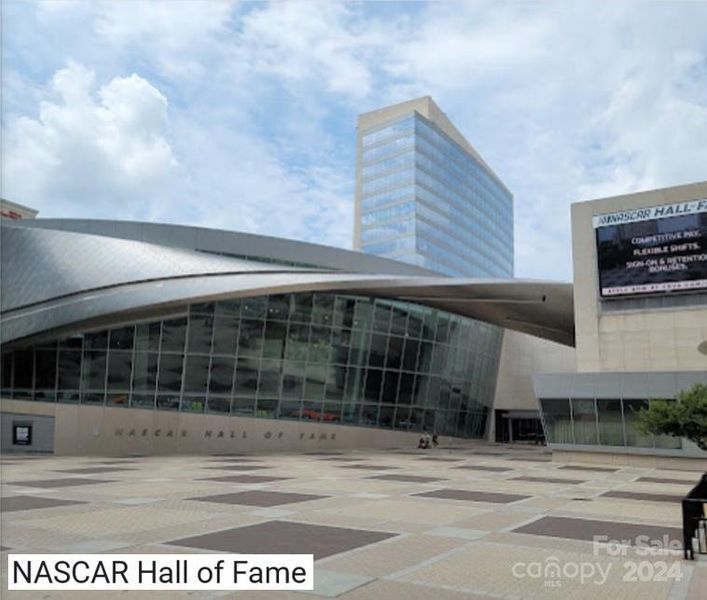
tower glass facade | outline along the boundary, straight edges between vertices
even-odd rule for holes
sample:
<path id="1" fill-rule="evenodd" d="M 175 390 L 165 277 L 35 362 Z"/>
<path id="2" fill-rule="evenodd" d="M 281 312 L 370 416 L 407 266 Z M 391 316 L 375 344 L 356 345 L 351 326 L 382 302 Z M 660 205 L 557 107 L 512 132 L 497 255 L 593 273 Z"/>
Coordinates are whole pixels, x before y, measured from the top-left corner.
<path id="1" fill-rule="evenodd" d="M 427 268 L 446 275 L 466 277 L 513 277 L 513 210 L 512 195 L 484 165 L 433 122 L 416 112 L 412 114 L 360 131 L 360 152 L 359 161 L 360 248 L 363 252 L 383 256 Z"/>

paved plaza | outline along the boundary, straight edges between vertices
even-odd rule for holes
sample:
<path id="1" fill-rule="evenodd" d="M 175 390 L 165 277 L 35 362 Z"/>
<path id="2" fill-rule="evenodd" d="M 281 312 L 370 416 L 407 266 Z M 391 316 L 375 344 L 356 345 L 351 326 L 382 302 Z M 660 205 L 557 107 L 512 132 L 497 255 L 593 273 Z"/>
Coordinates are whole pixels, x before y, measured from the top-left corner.
<path id="1" fill-rule="evenodd" d="M 673 600 L 707 598 L 707 561 L 683 561 L 681 551 L 670 550 L 649 556 L 635 541 L 644 539 L 681 545 L 681 498 L 699 478 L 699 472 L 554 462 L 546 448 L 479 444 L 429 450 L 399 449 L 246 455 L 117 457 L 2 457 L 2 597 L 33 598 L 120 597 L 174 598 L 340 598 L 348 600 L 406 599 L 540 598 Z M 315 592 L 7 592 L 7 552 L 26 553 L 313 553 L 315 558 Z M 596 539 L 618 540 L 622 543 L 595 544 Z"/>

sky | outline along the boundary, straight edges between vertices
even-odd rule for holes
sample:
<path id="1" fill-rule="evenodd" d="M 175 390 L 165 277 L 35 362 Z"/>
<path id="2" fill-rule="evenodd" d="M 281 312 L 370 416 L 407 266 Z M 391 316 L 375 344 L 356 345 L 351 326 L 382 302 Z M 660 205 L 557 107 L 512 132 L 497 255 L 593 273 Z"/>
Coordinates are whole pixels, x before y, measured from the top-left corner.
<path id="1" fill-rule="evenodd" d="M 2 1 L 2 197 L 40 210 L 40 216 L 102 218 L 182 223 L 278 236 L 352 248 L 356 118 L 359 113 L 423 95 L 431 95 L 514 194 L 516 277 L 562 280 L 571 279 L 570 204 L 575 201 L 707 180 L 707 1 L 587 1 L 325 2 L 137 1 Z"/>

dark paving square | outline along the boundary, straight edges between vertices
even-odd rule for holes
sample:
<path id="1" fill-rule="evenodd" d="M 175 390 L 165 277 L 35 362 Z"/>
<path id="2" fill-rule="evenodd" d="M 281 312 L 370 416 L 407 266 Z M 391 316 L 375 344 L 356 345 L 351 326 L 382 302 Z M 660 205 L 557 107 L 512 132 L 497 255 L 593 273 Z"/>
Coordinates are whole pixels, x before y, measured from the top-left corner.
<path id="1" fill-rule="evenodd" d="M 86 467 L 70 469 L 61 469 L 57 471 L 62 473 L 83 474 L 94 474 L 114 472 L 125 471 L 131 471 L 132 469 L 120 467 L 114 467 L 109 466 L 105 467 Z"/>
<path id="2" fill-rule="evenodd" d="M 85 504 L 85 502 L 69 500 L 65 500 L 30 496 L 10 496 L 8 497 L 3 497 L 0 503 L 0 511 L 5 512 L 10 512 L 48 508 L 62 506 Z"/>
<path id="3" fill-rule="evenodd" d="M 500 493 L 473 491 L 453 489 L 441 489 L 433 491 L 415 494 L 414 495 L 418 497 L 424 497 L 470 501 L 478 502 L 501 503 L 509 503 L 530 498 L 531 496 L 524 495 Z"/>
<path id="4" fill-rule="evenodd" d="M 564 465 L 558 468 L 564 470 L 573 470 L 595 472 L 603 472 L 610 473 L 615 472 L 619 470 L 618 468 L 600 467 L 588 466 Z"/>
<path id="5" fill-rule="evenodd" d="M 244 505 L 262 507 L 269 507 L 321 499 L 327 498 L 328 496 L 270 491 L 253 490 L 201 497 L 190 498 L 190 500 L 196 501 Z"/>
<path id="6" fill-rule="evenodd" d="M 479 465 L 461 465 L 454 467 L 455 469 L 470 470 L 478 471 L 497 472 L 505 472 L 514 470 L 511 468 L 503 467 L 499 467 Z"/>
<path id="7" fill-rule="evenodd" d="M 340 468 L 350 469 L 365 470 L 393 470 L 399 468 L 397 467 L 382 465 L 374 465 L 358 464 L 353 465 L 341 465 Z"/>
<path id="8" fill-rule="evenodd" d="M 305 455 L 310 456 L 339 456 L 344 454 L 342 452 L 330 451 L 317 451 L 315 452 L 311 452 L 305 453 Z"/>
<path id="9" fill-rule="evenodd" d="M 411 475 L 397 474 L 390 474 L 386 475 L 373 476 L 366 479 L 372 479 L 389 481 L 410 482 L 419 482 L 421 483 L 439 481 L 444 478 L 428 477 Z"/>
<path id="10" fill-rule="evenodd" d="M 271 468 L 270 466 L 258 465 L 251 465 L 247 464 L 239 465 L 227 464 L 222 465 L 218 466 L 207 467 L 208 469 L 217 470 L 242 471 L 251 471 L 264 469 Z"/>
<path id="11" fill-rule="evenodd" d="M 609 491 L 600 495 L 603 497 L 607 497 L 654 502 L 660 502 L 681 503 L 683 496 L 671 494 L 643 493 L 626 491 Z"/>
<path id="12" fill-rule="evenodd" d="M 508 458 L 509 460 L 525 462 L 552 462 L 552 458 L 534 457 L 523 457 L 513 456 Z"/>
<path id="13" fill-rule="evenodd" d="M 86 478 L 65 478 L 61 479 L 34 480 L 28 481 L 18 481 L 6 482 L 9 484 L 25 487 L 51 488 L 68 487 L 86 485 L 92 485 L 110 483 L 112 483 L 116 480 L 102 480 Z"/>
<path id="14" fill-rule="evenodd" d="M 204 478 L 199 480 L 206 481 L 211 481 L 233 483 L 266 483 L 278 481 L 282 481 L 290 479 L 286 477 L 280 477 L 257 475 L 251 475 L 246 474 L 242 475 L 235 475 L 216 477 Z"/>
<path id="15" fill-rule="evenodd" d="M 573 485 L 584 483 L 586 483 L 586 480 L 571 479 L 567 479 L 547 477 L 524 476 L 520 476 L 509 479 L 512 480 L 542 483 Z"/>
<path id="16" fill-rule="evenodd" d="M 420 461 L 421 460 L 431 461 L 444 462 L 457 462 L 465 460 L 464 458 L 439 457 L 429 456 L 424 456 L 426 457 L 421 457 Z"/>
<path id="17" fill-rule="evenodd" d="M 209 462 L 214 463 L 229 463 L 233 464 L 252 463 L 257 463 L 261 462 L 261 459 L 240 457 L 234 456 L 232 457 L 209 458 Z"/>
<path id="18" fill-rule="evenodd" d="M 547 516 L 513 530 L 514 533 L 521 533 L 587 541 L 592 541 L 601 536 L 605 536 L 610 540 L 625 540 L 628 545 L 634 545 L 639 536 L 648 536 L 640 541 L 650 544 L 650 541 L 658 541 L 662 544 L 666 534 L 671 541 L 675 540 L 682 544 L 682 532 L 680 528 L 672 527 L 586 519 Z"/>
<path id="19" fill-rule="evenodd" d="M 667 484 L 674 484 L 683 485 L 687 486 L 692 487 L 697 483 L 697 479 L 694 481 L 670 478 L 646 477 L 641 477 L 635 481 L 641 482 L 645 482 Z"/>
<path id="20" fill-rule="evenodd" d="M 232 553 L 265 554 L 285 554 L 296 553 L 313 554 L 315 560 L 385 540 L 398 535 L 393 533 L 308 524 L 285 521 L 269 521 L 269 522 L 252 525 L 166 542 L 173 545 Z"/>

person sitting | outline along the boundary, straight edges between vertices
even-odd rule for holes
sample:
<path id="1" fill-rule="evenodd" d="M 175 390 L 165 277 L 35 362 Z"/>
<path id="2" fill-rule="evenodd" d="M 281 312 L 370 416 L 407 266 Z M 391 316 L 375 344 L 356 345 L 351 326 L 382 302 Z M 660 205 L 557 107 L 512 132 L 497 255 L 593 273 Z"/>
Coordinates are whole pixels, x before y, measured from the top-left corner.
<path id="1" fill-rule="evenodd" d="M 439 444 L 438 436 L 435 432 L 432 437 L 432 445 L 436 448 Z"/>
<path id="2" fill-rule="evenodd" d="M 418 449 L 425 449 L 429 448 L 429 442 L 427 438 L 423 435 L 419 440 Z"/>

